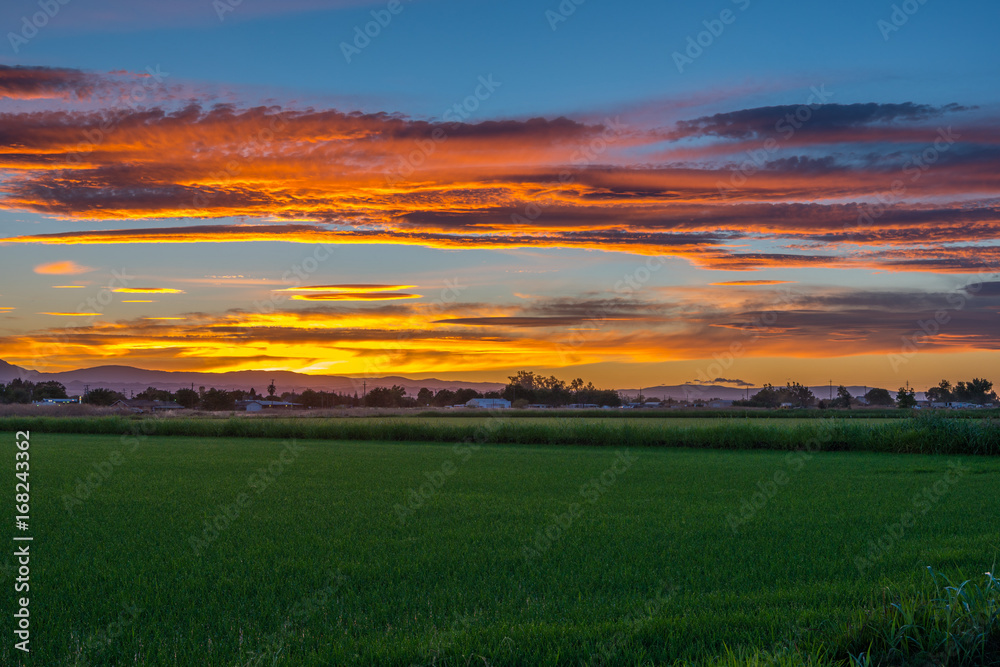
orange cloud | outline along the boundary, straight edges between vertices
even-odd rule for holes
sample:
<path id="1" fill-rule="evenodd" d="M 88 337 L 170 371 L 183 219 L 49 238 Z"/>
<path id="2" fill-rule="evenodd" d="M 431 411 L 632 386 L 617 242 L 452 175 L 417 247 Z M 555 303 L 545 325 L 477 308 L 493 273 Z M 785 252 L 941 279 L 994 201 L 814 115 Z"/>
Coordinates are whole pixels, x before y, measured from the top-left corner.
<path id="1" fill-rule="evenodd" d="M 97 269 L 80 265 L 73 261 L 65 261 L 53 262 L 39 265 L 34 268 L 35 273 L 46 275 L 76 275 L 93 271 Z"/>
<path id="2" fill-rule="evenodd" d="M 797 281 L 777 280 L 765 280 L 740 280 L 717 282 L 708 283 L 713 286 L 762 286 L 794 283 Z"/>
<path id="3" fill-rule="evenodd" d="M 946 293 L 899 290 L 872 291 L 825 288 L 783 288 L 780 294 L 758 290 L 729 290 L 724 300 L 710 298 L 713 289 L 662 291 L 658 300 L 641 300 L 609 295 L 603 298 L 520 299 L 510 304 L 402 302 L 325 305 L 266 313 L 232 310 L 222 314 L 190 313 L 183 316 L 121 320 L 0 337 L 0 357 L 16 363 L 44 357 L 52 366 L 65 367 L 101 360 L 165 368 L 220 371 L 259 368 L 314 369 L 332 367 L 345 374 L 437 373 L 456 370 L 479 371 L 531 366 L 548 368 L 599 363 L 653 363 L 711 358 L 739 344 L 742 355 L 749 358 L 776 357 L 799 359 L 904 354 L 903 340 L 918 334 L 920 353 L 969 352 L 1000 349 L 996 336 L 1000 306 L 1000 280 Z M 950 318 L 937 334 L 929 337 L 918 326 L 943 310 Z"/>
<path id="4" fill-rule="evenodd" d="M 363 301 L 370 300 L 374 301 L 383 300 L 395 300 L 421 298 L 422 295 L 409 293 L 389 292 L 364 293 L 350 292 L 345 292 L 343 293 L 301 294 L 296 294 L 291 297 L 291 300 L 302 301 Z"/>
<path id="5" fill-rule="evenodd" d="M 155 294 L 184 294 L 185 291 L 171 288 L 143 287 L 124 287 L 111 290 L 116 293 Z"/>
<path id="6" fill-rule="evenodd" d="M 188 243 L 266 241 L 309 243 L 390 243 L 446 248 L 569 248 L 684 257 L 702 268 L 748 270 L 769 267 L 843 265 L 845 243 L 872 248 L 870 265 L 878 264 L 876 245 L 917 253 L 957 241 L 986 243 L 1000 238 L 997 185 L 982 160 L 994 160 L 998 138 L 989 123 L 965 117 L 966 107 L 871 103 L 823 106 L 792 139 L 778 142 L 793 153 L 747 168 L 745 152 L 764 140 L 788 109 L 781 107 L 736 110 L 684 121 L 672 129 L 628 127 L 616 119 L 590 124 L 563 118 L 440 124 L 383 114 L 347 114 L 334 110 L 239 109 L 232 107 L 134 110 L 107 116 L 91 112 L 10 114 L 5 120 L 19 143 L 0 148 L 0 165 L 12 174 L 2 205 L 75 219 L 210 218 L 241 216 L 290 224 L 199 225 L 166 229 L 102 230 L 10 237 L 6 243 Z M 948 137 L 931 171 L 917 178 L 878 155 L 904 155 L 914 142 L 937 146 L 939 118 L 953 116 L 961 147 Z M 858 159 L 846 164 L 832 147 L 846 141 L 857 144 Z M 631 150 L 665 146 L 660 158 L 636 163 Z M 970 265 L 954 259 L 949 264 L 927 263 L 925 270 L 967 271 Z M 436 150 L 416 163 L 409 156 L 429 142 Z M 79 137 L 106 134 L 102 142 L 81 147 Z M 772 252 L 775 244 L 797 244 L 802 252 Z M 896 270 L 919 270 L 920 263 L 886 263 Z M 749 246 L 750 252 L 736 252 L 726 244 L 739 241 Z M 872 194 L 895 193 L 888 207 Z M 798 147 L 808 148 L 818 156 L 794 154 Z M 114 133 L 100 130 L 111 121 Z"/>
<path id="7" fill-rule="evenodd" d="M 326 292 L 349 293 L 362 293 L 373 292 L 396 291 L 404 289 L 411 289 L 415 287 L 414 285 L 389 285 L 367 284 L 345 284 L 341 285 L 328 285 L 296 287 L 274 290 L 280 292 Z"/>
<path id="8" fill-rule="evenodd" d="M 70 317 L 96 317 L 100 314 L 92 312 L 41 312 L 37 314 L 53 316 Z"/>

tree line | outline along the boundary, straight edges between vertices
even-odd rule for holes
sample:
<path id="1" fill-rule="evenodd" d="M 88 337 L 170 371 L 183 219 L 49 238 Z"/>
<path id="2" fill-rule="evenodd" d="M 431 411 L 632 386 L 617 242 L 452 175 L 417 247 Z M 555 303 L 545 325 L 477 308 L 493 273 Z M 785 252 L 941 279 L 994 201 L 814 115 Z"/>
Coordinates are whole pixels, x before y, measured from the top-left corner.
<path id="1" fill-rule="evenodd" d="M 862 405 L 907 408 L 917 407 L 916 391 L 906 386 L 898 388 L 895 399 L 887 389 L 873 388 L 863 395 L 862 400 L 852 396 L 846 386 L 838 385 L 836 398 L 825 400 L 818 399 L 809 388 L 797 382 L 788 382 L 785 387 L 776 387 L 766 383 L 762 389 L 745 400 L 734 401 L 734 406 L 769 408 L 777 408 L 787 404 L 797 408 L 817 407 L 822 408 L 850 408 Z M 994 383 L 982 378 L 975 378 L 968 382 L 960 381 L 953 387 L 949 381 L 943 379 L 938 386 L 925 391 L 925 397 L 932 402 L 961 402 L 982 405 L 997 401 L 997 394 L 992 389 Z"/>
<path id="2" fill-rule="evenodd" d="M 267 395 L 258 394 L 253 387 L 249 391 L 239 390 L 181 388 L 174 392 L 150 386 L 130 398 L 137 400 L 174 402 L 185 408 L 212 411 L 234 410 L 241 400 L 278 400 L 298 404 L 309 408 L 364 407 L 401 408 L 410 407 L 444 407 L 464 404 L 475 398 L 506 398 L 516 407 L 538 404 L 555 407 L 576 404 L 618 406 L 622 402 L 617 392 L 598 388 L 578 377 L 568 383 L 553 376 L 546 377 L 531 371 L 518 371 L 501 390 L 482 392 L 469 388 L 431 390 L 426 387 L 420 389 L 415 396 L 408 396 L 405 388 L 399 385 L 374 387 L 361 395 L 357 392 L 318 391 L 309 389 L 299 392 L 278 392 L 273 383 L 267 387 Z M 15 379 L 7 385 L 0 384 L 0 403 L 27 403 L 48 398 L 67 398 L 66 387 L 55 381 L 38 383 Z M 120 392 L 105 387 L 98 387 L 85 392 L 82 403 L 106 407 L 129 398 Z"/>
<path id="3" fill-rule="evenodd" d="M 5 385 L 0 382 L 0 403 L 7 404 L 19 403 L 23 404 L 50 399 L 64 399 L 68 398 L 65 388 L 61 383 L 50 381 L 36 383 L 16 378 Z"/>

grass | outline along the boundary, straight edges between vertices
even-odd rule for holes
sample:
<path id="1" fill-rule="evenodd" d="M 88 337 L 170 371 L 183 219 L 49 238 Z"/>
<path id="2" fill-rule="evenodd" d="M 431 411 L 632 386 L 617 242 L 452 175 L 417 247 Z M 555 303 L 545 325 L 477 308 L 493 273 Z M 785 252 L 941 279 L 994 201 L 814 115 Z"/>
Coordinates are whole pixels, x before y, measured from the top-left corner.
<path id="1" fill-rule="evenodd" d="M 244 416 L 225 419 L 207 419 L 172 416 L 161 418 L 122 415 L 95 417 L 0 417 L 0 430 L 30 429 L 42 433 L 147 434 L 199 437 L 282 438 L 349 440 L 397 440 L 431 442 L 474 442 L 484 444 L 575 444 L 605 447 L 666 447 L 797 450 L 805 446 L 831 451 L 858 451 L 984 455 L 1000 455 L 1000 422 L 993 419 L 966 419 L 927 413 L 915 419 L 799 419 L 795 420 L 737 419 L 630 420 L 620 419 L 519 419 L 501 415 L 493 418 L 461 419 L 378 417 L 358 419 L 264 419 Z"/>
<path id="2" fill-rule="evenodd" d="M 1000 459 L 961 458 L 962 474 L 948 478 L 950 457 L 870 453 L 633 449 L 625 460 L 608 448 L 307 440 L 289 444 L 268 438 L 143 437 L 32 432 L 32 655 L 23 664 L 118 665 L 478 665 L 826 664 L 866 653 L 881 631 L 906 625 L 885 610 L 896 600 L 924 626 L 939 628 L 946 591 L 925 595 L 927 565 L 948 573 L 988 570 L 998 550 Z M 13 603 L 10 569 L 4 571 L 0 613 L 9 620 Z M 14 462 L 13 432 L 0 436 L 3 461 Z M 997 609 L 969 587 L 960 589 L 980 609 Z M 22 664 L 5 641 L 0 664 Z M 916 517 L 900 535 L 892 529 L 908 511 Z"/>
<path id="3" fill-rule="evenodd" d="M 851 664 L 860 667 L 883 664 L 1000 665 L 1000 584 L 990 571 L 975 579 L 953 583 L 944 575 L 927 567 L 934 584 L 932 589 L 900 594 L 878 614 L 862 619 L 856 643 L 866 635 L 871 637 L 866 650 L 850 657 Z"/>

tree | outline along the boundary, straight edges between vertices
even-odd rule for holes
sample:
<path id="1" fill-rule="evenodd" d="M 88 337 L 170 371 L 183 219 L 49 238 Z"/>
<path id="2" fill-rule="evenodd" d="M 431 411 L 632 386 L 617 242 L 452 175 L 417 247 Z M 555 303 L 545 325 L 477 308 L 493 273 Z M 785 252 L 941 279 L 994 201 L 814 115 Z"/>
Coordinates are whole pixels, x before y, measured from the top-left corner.
<path id="1" fill-rule="evenodd" d="M 809 388 L 797 383 L 786 383 L 786 388 L 780 392 L 783 402 L 789 402 L 798 407 L 806 408 L 811 406 L 816 403 L 816 398 Z"/>
<path id="2" fill-rule="evenodd" d="M 425 387 L 420 389 L 417 395 L 416 399 L 418 404 L 425 406 L 429 406 L 433 402 L 434 398 L 434 393 L 428 388 Z"/>
<path id="3" fill-rule="evenodd" d="M 34 389 L 34 383 L 17 378 L 15 378 L 3 388 L 3 403 L 21 403 L 25 404 L 31 402 Z"/>
<path id="4" fill-rule="evenodd" d="M 381 387 L 376 387 L 369 391 L 365 397 L 365 406 L 370 407 L 399 407 L 403 404 L 405 396 L 405 388 L 394 384 L 391 388 Z"/>
<path id="5" fill-rule="evenodd" d="M 225 411 L 234 410 L 236 398 L 231 392 L 211 388 L 203 395 L 202 402 L 203 409 L 211 411 Z"/>
<path id="6" fill-rule="evenodd" d="M 438 407 L 443 407 L 455 404 L 455 392 L 446 388 L 438 391 L 435 395 L 433 400 L 433 404 Z"/>
<path id="7" fill-rule="evenodd" d="M 937 387 L 930 388 L 925 393 L 928 400 L 934 402 L 947 402 L 952 400 L 952 386 L 948 380 L 942 379 Z"/>
<path id="8" fill-rule="evenodd" d="M 904 387 L 901 387 L 897 393 L 896 402 L 897 407 L 901 409 L 908 409 L 916 407 L 917 403 L 915 396 L 915 390 Z"/>
<path id="9" fill-rule="evenodd" d="M 959 401 L 980 404 L 984 404 L 996 398 L 996 394 L 992 391 L 993 383 L 983 378 L 975 378 L 968 383 L 962 382 L 958 382 L 953 393 L 953 398 Z"/>
<path id="10" fill-rule="evenodd" d="M 68 397 L 65 388 L 61 383 L 54 381 L 46 381 L 34 385 L 32 394 L 33 400 L 38 401 L 46 399 L 64 399 Z"/>
<path id="11" fill-rule="evenodd" d="M 173 401 L 173 396 L 168 390 L 160 390 L 153 387 L 147 387 L 147 388 L 135 396 L 135 399 L 154 401 Z"/>
<path id="12" fill-rule="evenodd" d="M 463 404 L 468 402 L 469 400 L 482 397 L 482 395 L 476 390 L 468 388 L 461 388 L 456 390 L 454 400 L 456 404 Z"/>
<path id="13" fill-rule="evenodd" d="M 125 398 L 123 394 L 106 388 L 96 388 L 87 392 L 83 399 L 84 403 L 101 406 L 109 406 L 117 401 Z"/>
<path id="14" fill-rule="evenodd" d="M 192 409 L 196 408 L 200 401 L 199 394 L 194 390 L 187 388 L 181 388 L 174 394 L 174 400 L 185 408 Z"/>
<path id="15" fill-rule="evenodd" d="M 274 396 L 276 392 L 276 387 L 273 380 L 270 383 L 267 388 L 269 398 L 273 399 Z"/>
<path id="16" fill-rule="evenodd" d="M 869 405 L 874 406 L 890 406 L 894 405 L 894 401 L 889 391 L 881 388 L 873 388 L 866 393 L 864 397 Z"/>
<path id="17" fill-rule="evenodd" d="M 750 407 L 775 408 L 781 405 L 781 398 L 778 391 L 774 389 L 772 385 L 768 383 L 763 385 L 763 387 L 746 401 L 741 401 L 740 404 Z"/>
<path id="18" fill-rule="evenodd" d="M 832 406 L 837 407 L 850 409 L 853 398 L 849 391 L 841 384 L 837 389 L 837 397 L 833 402 Z"/>

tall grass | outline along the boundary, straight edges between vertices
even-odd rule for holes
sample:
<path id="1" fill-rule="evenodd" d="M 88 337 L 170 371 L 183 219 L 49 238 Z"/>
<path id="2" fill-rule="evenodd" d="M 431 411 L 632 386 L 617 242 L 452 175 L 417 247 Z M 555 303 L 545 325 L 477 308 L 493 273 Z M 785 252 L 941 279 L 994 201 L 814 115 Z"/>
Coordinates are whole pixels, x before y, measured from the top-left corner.
<path id="1" fill-rule="evenodd" d="M 980 583 L 969 579 L 955 584 L 945 575 L 928 566 L 932 586 L 927 588 L 898 592 L 884 591 L 881 603 L 869 610 L 860 610 L 853 621 L 839 627 L 827 626 L 802 642 L 781 645 L 770 650 L 741 647 L 734 649 L 728 647 L 720 658 L 702 663 L 732 667 L 782 666 L 789 667 L 826 665 L 832 667 L 992 667 L 1000 665 L 1000 583 L 991 572 L 986 572 Z"/>
<path id="2" fill-rule="evenodd" d="M 347 419 L 264 419 L 236 416 L 227 419 L 163 418 L 119 415 L 99 417 L 0 417 L 0 430 L 11 431 L 29 429 L 41 432 L 78 433 L 117 435 L 168 435 L 172 436 L 447 442 L 473 442 L 485 444 L 576 445 L 620 447 L 677 447 L 752 450 L 757 449 L 787 450 L 864 451 L 900 453 L 1000 455 L 1000 422 L 992 419 L 973 420 L 934 415 L 885 423 L 872 423 L 865 420 L 826 419 L 792 423 L 774 423 L 737 419 L 720 420 L 716 423 L 675 426 L 661 423 L 612 420 L 549 420 L 537 422 L 499 418 L 473 423 L 462 420 L 416 421 L 391 418 Z"/>
<path id="3" fill-rule="evenodd" d="M 966 580 L 956 584 L 946 576 L 927 567 L 934 587 L 913 592 L 890 594 L 881 608 L 860 615 L 854 632 L 848 633 L 848 660 L 853 667 L 875 667 L 893 665 L 991 666 L 1000 665 L 1000 584 L 990 571 L 985 573 L 980 581 Z"/>

